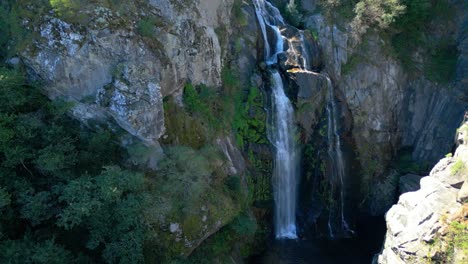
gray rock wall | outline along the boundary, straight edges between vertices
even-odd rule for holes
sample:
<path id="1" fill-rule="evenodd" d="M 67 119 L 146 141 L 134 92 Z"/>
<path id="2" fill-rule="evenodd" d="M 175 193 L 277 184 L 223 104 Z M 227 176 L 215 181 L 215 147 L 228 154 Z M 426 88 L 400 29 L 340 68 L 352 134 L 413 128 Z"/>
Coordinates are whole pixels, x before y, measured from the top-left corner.
<path id="1" fill-rule="evenodd" d="M 221 83 L 222 56 L 220 42 L 214 30 L 228 23 L 233 1 L 193 1 L 187 4 L 183 1 L 153 0 L 146 6 L 140 5 L 139 16 L 135 16 L 133 21 L 124 20 L 129 24 L 113 26 L 120 19 L 119 14 L 103 7 L 95 7 L 91 10 L 82 10 L 97 22 L 88 27 L 81 27 L 70 24 L 53 16 L 44 18 L 43 23 L 35 27 L 40 36 L 39 41 L 22 54 L 25 63 L 37 76 L 46 82 L 46 93 L 52 98 L 60 97 L 77 102 L 79 107 L 89 109 L 84 116 L 77 116 L 79 120 L 110 116 L 121 126 L 130 133 L 149 144 L 155 144 L 165 131 L 162 98 L 170 94 L 180 98 L 185 83 L 202 84 L 218 87 Z M 137 25 L 140 20 L 150 16 L 159 19 L 152 36 L 146 39 L 138 35 Z M 73 111 L 78 115 L 84 111 Z"/>
<path id="2" fill-rule="evenodd" d="M 465 142 L 458 147 L 453 157 L 448 157 L 439 161 L 428 176 L 421 179 L 419 190 L 405 193 L 401 195 L 397 204 L 393 205 L 386 215 L 387 229 L 385 243 L 382 252 L 378 257 L 378 263 L 382 264 L 413 263 L 425 263 L 435 258 L 438 253 L 434 244 L 437 236 L 444 236 L 447 232 L 448 225 L 461 213 L 462 220 L 468 212 L 463 215 L 464 210 L 460 208 L 468 205 L 465 200 L 466 194 L 465 190 L 468 185 L 468 146 Z M 464 261 L 468 261 L 468 256 L 459 256 Z M 463 164 L 459 170 L 454 169 L 461 164 Z M 452 263 L 463 263 L 456 261 Z"/>

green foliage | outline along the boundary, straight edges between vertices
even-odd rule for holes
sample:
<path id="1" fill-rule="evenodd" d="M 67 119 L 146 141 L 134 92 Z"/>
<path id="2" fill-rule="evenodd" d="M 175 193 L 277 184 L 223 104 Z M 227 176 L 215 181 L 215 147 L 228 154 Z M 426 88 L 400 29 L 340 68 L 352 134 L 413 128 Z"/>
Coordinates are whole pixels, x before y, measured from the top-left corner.
<path id="1" fill-rule="evenodd" d="M 242 214 L 235 219 L 234 219 L 230 227 L 234 230 L 237 235 L 242 236 L 251 236 L 255 234 L 257 227 L 257 223 L 256 225 L 255 219 L 250 216 Z"/>
<path id="2" fill-rule="evenodd" d="M 11 202 L 11 196 L 5 189 L 0 187 L 0 211 L 5 207 L 9 205 Z"/>
<path id="3" fill-rule="evenodd" d="M 318 41 L 319 40 L 318 31 L 315 29 L 309 28 L 308 30 L 310 33 L 312 37 L 315 41 Z"/>
<path id="4" fill-rule="evenodd" d="M 464 253 L 465 255 L 468 254 L 468 226 L 466 222 L 465 223 L 457 221 L 453 221 L 450 225 L 448 236 L 451 240 L 450 247 L 455 248 L 461 249 Z"/>
<path id="5" fill-rule="evenodd" d="M 437 234 L 431 246 L 431 251 L 435 253 L 430 262 L 431 263 L 443 263 L 441 262 L 455 263 L 454 257 L 455 249 L 459 250 L 462 256 L 468 254 L 468 227 L 467 222 L 462 219 L 455 220 L 447 224 L 447 216 L 443 216 L 443 223 L 447 226 L 446 231 L 443 236 L 441 234 Z"/>
<path id="6" fill-rule="evenodd" d="M 49 191 L 45 191 L 34 193 L 31 189 L 22 193 L 20 193 L 18 201 L 22 206 L 21 211 L 21 217 L 28 220 L 34 226 L 40 224 L 45 221 L 53 217 L 53 206 L 52 195 Z"/>
<path id="7" fill-rule="evenodd" d="M 199 94 L 195 89 L 191 83 L 185 85 L 184 90 L 184 102 L 188 111 L 192 113 L 201 112 L 199 113 L 204 114 L 209 111 L 207 104 L 202 101 Z"/>
<path id="8" fill-rule="evenodd" d="M 420 70 L 432 81 L 442 83 L 446 83 L 452 80 L 454 76 L 458 53 L 456 48 L 455 41 L 446 36 L 442 35 L 440 39 L 435 39 L 428 35 L 431 22 L 439 20 L 437 23 L 446 23 L 452 19 L 454 13 L 453 6 L 449 4 L 447 0 L 437 1 L 423 0 L 419 1 L 401 0 L 406 7 L 406 11 L 395 23 L 393 27 L 397 33 L 391 39 L 393 50 L 396 55 L 405 67 L 412 72 Z M 419 50 L 423 56 L 423 67 L 418 67 L 418 62 L 415 60 L 414 53 Z"/>
<path id="9" fill-rule="evenodd" d="M 197 201 L 193 200 L 194 196 L 200 199 L 206 194 L 206 190 L 209 189 L 210 178 L 215 169 L 214 165 L 202 153 L 187 147 L 181 146 L 175 146 L 165 150 L 167 157 L 160 162 L 158 171 L 161 178 L 164 182 L 157 190 L 166 196 L 172 196 L 183 206 Z"/>
<path id="10" fill-rule="evenodd" d="M 56 243 L 53 239 L 40 242 L 35 242 L 29 237 L 25 237 L 24 239 L 18 240 L 8 240 L 0 242 L 0 250 L 3 254 L 0 254 L 0 263 L 7 263 L 42 264 L 54 264 L 71 263 L 74 259 L 71 253 Z"/>
<path id="11" fill-rule="evenodd" d="M 237 96 L 234 101 L 235 105 L 235 111 L 232 125 L 236 136 L 236 140 L 238 145 L 243 148 L 248 144 L 267 144 L 268 142 L 266 135 L 266 115 L 263 109 L 263 97 L 258 87 L 251 87 L 248 94 L 246 102 L 244 102 L 240 96 Z"/>
<path id="12" fill-rule="evenodd" d="M 353 70 L 354 70 L 357 65 L 361 62 L 360 58 L 355 54 L 351 56 L 346 63 L 347 64 L 342 65 L 341 71 L 343 75 L 345 75 L 349 73 Z"/>
<path id="13" fill-rule="evenodd" d="M 231 176 L 227 178 L 226 183 L 226 184 L 230 191 L 232 191 L 234 195 L 239 195 L 241 192 L 242 188 L 240 178 L 237 176 Z"/>
<path id="14" fill-rule="evenodd" d="M 165 125 L 167 129 L 167 137 L 163 139 L 163 143 L 172 145 L 174 144 L 178 144 L 198 149 L 202 148 L 206 143 L 206 139 L 207 131 L 202 122 L 202 117 L 198 118 L 190 115 L 182 108 L 177 105 L 172 97 L 164 99 L 164 105 Z"/>
<path id="15" fill-rule="evenodd" d="M 353 31 L 355 40 L 360 41 L 361 37 L 366 33 L 369 28 L 373 27 L 377 28 L 381 30 L 388 28 L 400 15 L 404 13 L 406 7 L 398 0 L 360 0 L 354 7 L 355 16 L 351 23 L 351 27 Z"/>
<path id="16" fill-rule="evenodd" d="M 248 159 L 251 164 L 251 174 L 247 178 L 248 182 L 251 187 L 250 193 L 252 194 L 252 201 L 258 206 L 262 207 L 266 203 L 272 199 L 272 190 L 271 181 L 272 169 L 273 165 L 272 162 L 271 157 L 267 157 L 260 155 L 255 156 L 252 150 L 248 150 Z"/>
<path id="17" fill-rule="evenodd" d="M 184 88 L 184 102 L 188 112 L 193 115 L 197 115 L 199 119 L 204 120 L 208 126 L 210 128 L 218 132 L 222 127 L 222 121 L 213 113 L 222 113 L 221 106 L 215 92 L 213 88 L 202 85 L 198 86 L 197 89 L 190 84 L 186 84 Z"/>
<path id="18" fill-rule="evenodd" d="M 235 0 L 232 9 L 232 14 L 235 20 L 235 23 L 239 26 L 243 27 L 247 26 L 248 22 L 246 17 L 242 10 L 242 6 L 243 2 L 242 0 Z"/>
<path id="19" fill-rule="evenodd" d="M 423 173 L 427 168 L 428 167 L 424 164 L 420 164 L 414 161 L 412 155 L 412 150 L 410 149 L 403 149 L 399 154 L 393 165 L 396 170 L 401 174 L 406 174 L 410 173 L 417 174 L 423 174 Z"/>
<path id="20" fill-rule="evenodd" d="M 150 16 L 151 17 L 146 17 L 137 22 L 137 29 L 140 34 L 145 37 L 152 38 L 156 38 L 155 34 L 155 30 L 157 26 L 162 26 L 161 22 L 156 19 L 156 17 Z"/>
<path id="21" fill-rule="evenodd" d="M 29 25 L 35 25 L 41 18 L 41 14 L 44 14 L 50 7 L 47 0 L 30 1 L 20 0 L 15 1 L 11 0 L 5 0 L 0 3 L 0 57 L 1 61 L 10 57 L 25 49 L 32 41 L 37 36 L 30 30 L 26 30 L 23 25 L 24 19 L 27 19 Z"/>
<path id="22" fill-rule="evenodd" d="M 303 19 L 302 13 L 299 6 L 297 4 L 295 0 L 290 0 L 290 1 L 286 3 L 285 12 L 283 12 L 284 15 L 287 21 L 289 21 L 291 25 L 292 25 L 299 28 L 302 27 Z"/>
<path id="23" fill-rule="evenodd" d="M 179 262 L 182 263 L 214 263 L 212 262 L 226 263 L 230 260 L 229 255 L 235 249 L 240 247 L 241 254 L 245 257 L 252 254 L 251 249 L 254 243 L 254 236 L 257 230 L 257 224 L 255 218 L 249 215 L 241 214 L 207 240 L 191 255 L 189 259 Z"/>
<path id="24" fill-rule="evenodd" d="M 451 175 L 456 175 L 460 173 L 464 173 L 464 172 L 468 171 L 468 167 L 466 165 L 463 161 L 464 160 L 459 159 L 455 162 L 456 163 L 452 165 L 450 169 Z"/>
<path id="25" fill-rule="evenodd" d="M 430 53 L 428 58 L 426 58 L 425 69 L 425 73 L 429 80 L 440 83 L 447 83 L 455 78 L 456 66 L 458 57 L 458 53 L 455 41 L 449 42 L 440 42 L 434 47 L 430 49 Z"/>
<path id="26" fill-rule="evenodd" d="M 0 209 L 9 209 L 0 222 L 0 228 L 4 240 L 0 246 L 10 261 L 4 263 L 70 263 L 77 253 L 85 258 L 108 263 L 132 263 L 142 261 L 146 226 L 143 222 L 142 214 L 146 199 L 142 175 L 113 166 L 104 166 L 118 163 L 123 155 L 112 134 L 105 130 L 95 132 L 83 129 L 78 123 L 66 116 L 71 104 L 58 101 L 52 103 L 43 96 L 37 86 L 26 83 L 23 73 L 13 70 L 0 67 L 0 186 Z M 41 233 L 47 233 L 49 237 L 60 237 L 60 243 L 52 240 L 43 240 Z M 83 234 L 80 238 L 68 240 L 78 229 Z M 66 251 L 62 248 L 73 248 L 73 252 Z"/>

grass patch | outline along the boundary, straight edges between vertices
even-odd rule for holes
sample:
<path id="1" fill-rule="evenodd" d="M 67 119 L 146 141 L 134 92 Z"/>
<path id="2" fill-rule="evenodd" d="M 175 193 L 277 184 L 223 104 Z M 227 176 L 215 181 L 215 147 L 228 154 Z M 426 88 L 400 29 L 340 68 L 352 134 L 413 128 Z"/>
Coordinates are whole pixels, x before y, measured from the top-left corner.
<path id="1" fill-rule="evenodd" d="M 465 163 L 460 159 L 459 159 L 455 162 L 454 166 L 453 164 L 450 170 L 451 174 L 452 175 L 456 175 L 464 172 L 467 171 L 467 167 Z"/>

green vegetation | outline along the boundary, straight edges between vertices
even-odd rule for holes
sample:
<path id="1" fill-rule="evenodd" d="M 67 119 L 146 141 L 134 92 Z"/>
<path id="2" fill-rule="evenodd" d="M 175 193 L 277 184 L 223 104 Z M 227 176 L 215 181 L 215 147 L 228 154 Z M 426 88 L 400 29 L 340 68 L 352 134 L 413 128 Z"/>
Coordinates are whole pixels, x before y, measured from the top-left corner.
<path id="1" fill-rule="evenodd" d="M 318 31 L 315 29 L 308 29 L 308 31 L 309 31 L 311 35 L 314 40 L 314 41 L 318 41 L 319 40 Z"/>
<path id="2" fill-rule="evenodd" d="M 256 237 L 254 237 L 258 230 L 258 226 L 254 217 L 246 214 L 240 214 L 240 215 L 207 240 L 199 249 L 198 247 L 189 259 L 181 259 L 174 263 L 186 264 L 193 263 L 202 264 L 206 263 L 207 264 L 215 262 L 218 263 L 227 263 L 231 262 L 229 255 L 234 250 L 238 249 L 242 257 L 246 257 L 257 251 L 253 251 Z"/>
<path id="3" fill-rule="evenodd" d="M 429 169 L 427 165 L 428 164 L 421 164 L 413 160 L 412 153 L 412 149 L 402 149 L 397 157 L 393 163 L 393 167 L 401 174 L 407 174 L 409 173 L 421 175 Z"/>
<path id="4" fill-rule="evenodd" d="M 40 14 L 45 14 L 50 8 L 47 1 L 43 0 L 33 1 L 20 0 L 16 1 L 10 0 L 0 2 L 0 62 L 15 55 L 27 47 L 37 35 L 24 28 L 23 21 L 25 20 L 29 21 L 29 25 L 35 25 L 42 19 Z"/>
<path id="5" fill-rule="evenodd" d="M 351 56 L 346 63 L 347 64 L 342 65 L 341 71 L 343 75 L 345 75 L 349 73 L 353 70 L 354 70 L 357 65 L 361 62 L 361 60 L 358 56 L 358 55 L 355 54 L 351 55 Z"/>
<path id="6" fill-rule="evenodd" d="M 285 17 L 286 20 L 290 22 L 290 24 L 296 27 L 300 28 L 302 27 L 303 19 L 302 13 L 299 6 L 298 5 L 295 0 L 292 0 L 287 2 L 283 13 Z"/>
<path id="7" fill-rule="evenodd" d="M 448 237 L 450 241 L 450 247 L 449 252 L 454 250 L 452 249 L 457 248 L 463 251 L 466 256 L 468 253 L 468 226 L 466 222 L 453 221 L 450 225 L 448 236 Z"/>
<path id="8" fill-rule="evenodd" d="M 462 219 L 457 219 L 447 224 L 447 216 L 443 216 L 443 222 L 447 227 L 445 235 L 437 234 L 431 246 L 431 251 L 435 253 L 430 260 L 429 263 L 433 263 L 454 262 L 454 255 L 456 249 L 462 252 L 461 256 L 468 255 L 468 223 Z"/>
<path id="9" fill-rule="evenodd" d="M 3 215 L 0 221 L 0 248 L 4 254 L 0 254 L 0 263 L 69 263 L 79 259 L 84 259 L 114 263 L 122 263 L 137 262 L 142 259 L 146 225 L 141 217 L 146 201 L 142 174 L 120 168 L 115 165 L 120 163 L 126 153 L 117 145 L 113 134 L 103 128 L 96 132 L 81 128 L 79 124 L 65 114 L 71 105 L 59 101 L 51 102 L 41 94 L 36 84 L 27 84 L 21 71 L 4 68 L 0 68 L 0 206 Z"/>
<path id="10" fill-rule="evenodd" d="M 263 109 L 263 99 L 260 90 L 256 87 L 251 87 L 248 94 L 247 101 L 243 104 L 238 97 L 235 102 L 236 108 L 233 123 L 233 127 L 236 137 L 237 144 L 243 149 L 248 144 L 268 144 L 268 141 L 266 137 L 266 115 Z"/>
<path id="11" fill-rule="evenodd" d="M 452 166 L 450 170 L 451 174 L 452 175 L 456 175 L 462 173 L 464 173 L 468 171 L 468 167 L 466 165 L 463 161 L 464 160 L 458 159 Z"/>
<path id="12" fill-rule="evenodd" d="M 351 27 L 353 31 L 355 39 L 359 41 L 361 37 L 367 32 L 368 28 L 372 27 L 377 28 L 381 30 L 386 29 L 405 11 L 405 5 L 401 4 L 399 0 L 361 0 L 357 2 L 353 10 L 354 10 L 355 15 L 351 23 Z"/>
<path id="13" fill-rule="evenodd" d="M 23 72 L 0 67 L 0 210 L 3 216 L 0 222 L 0 249 L 5 253 L 0 255 L 0 262 L 53 263 L 92 262 L 119 263 L 141 263 L 146 258 L 167 262 L 189 250 L 184 244 L 185 239 L 177 242 L 175 235 L 168 231 L 168 223 L 178 223 L 182 231 L 181 237 L 196 242 L 206 234 L 205 226 L 212 228 L 219 223 L 227 224 L 250 205 L 251 200 L 241 176 L 225 174 L 225 156 L 205 140 L 173 138 L 173 145 L 165 147 L 165 158 L 159 162 L 158 170 L 144 175 L 129 168 L 120 168 L 115 164 L 125 164 L 128 153 L 117 145 L 115 135 L 103 128 L 98 128 L 97 132 L 82 128 L 78 122 L 69 118 L 66 114 L 71 105 L 60 101 L 51 102 L 41 94 L 36 85 L 26 83 Z M 252 236 L 251 232 L 255 233 L 255 220 L 240 217 L 227 230 L 232 235 L 217 242 L 217 247 L 232 247 L 234 243 L 246 242 L 241 237 Z M 186 130 L 198 126 L 202 135 L 205 128 L 169 98 L 164 106 L 185 121 L 174 120 L 168 123 L 168 129 L 185 128 L 178 136 L 185 134 L 192 136 L 192 131 Z M 145 156 L 146 148 L 142 145 L 135 145 L 128 149 L 132 156 Z M 196 112 L 204 95 L 197 93 L 188 108 Z M 197 149 L 180 145 L 180 143 L 194 144 L 198 142 Z"/>
<path id="14" fill-rule="evenodd" d="M 454 12 L 453 7 L 446 1 L 431 1 L 427 0 L 417 1 L 412 1 L 406 0 L 402 2 L 406 7 L 406 12 L 395 22 L 393 26 L 395 34 L 391 35 L 391 40 L 393 51 L 407 69 L 411 71 L 421 71 L 432 81 L 442 83 L 446 83 L 452 80 L 454 76 L 458 52 L 456 48 L 455 41 L 451 36 L 442 35 L 438 38 L 431 37 L 429 32 L 432 23 L 439 23 L 448 25 L 454 16 Z M 418 66 L 414 53 L 419 50 L 424 55 L 422 68 Z M 444 34 L 449 34 L 447 30 Z"/>
<path id="15" fill-rule="evenodd" d="M 398 58 L 409 73 L 423 73 L 429 80 L 439 83 L 447 83 L 453 81 L 458 54 L 455 40 L 452 35 L 452 31 L 445 28 L 454 23 L 455 13 L 454 6 L 446 0 L 437 1 L 427 0 L 335 0 L 324 0 L 320 2 L 328 17 L 336 23 L 344 25 L 350 23 L 354 42 L 359 44 L 367 32 L 372 31 L 379 33 L 392 46 L 385 47 L 392 55 Z M 343 70 L 347 71 L 351 68 L 346 66 Z M 432 33 L 437 30 L 437 35 Z"/>
<path id="16" fill-rule="evenodd" d="M 243 0 L 235 0 L 233 4 L 232 13 L 232 14 L 237 25 L 242 27 L 247 26 L 248 23 L 247 18 L 243 12 L 242 9 Z"/>
<path id="17" fill-rule="evenodd" d="M 195 149 L 200 149 L 205 145 L 207 140 L 206 137 L 207 132 L 201 120 L 191 116 L 182 108 L 175 103 L 173 97 L 169 97 L 164 99 L 164 106 L 165 124 L 167 131 L 167 137 L 162 139 L 163 144 L 189 146 Z"/>

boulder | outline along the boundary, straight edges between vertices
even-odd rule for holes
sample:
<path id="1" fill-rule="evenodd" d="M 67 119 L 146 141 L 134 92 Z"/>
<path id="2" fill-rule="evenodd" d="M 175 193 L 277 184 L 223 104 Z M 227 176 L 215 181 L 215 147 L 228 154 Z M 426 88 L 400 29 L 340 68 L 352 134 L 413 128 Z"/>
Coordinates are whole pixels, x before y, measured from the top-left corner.
<path id="1" fill-rule="evenodd" d="M 403 193 L 400 197 L 398 203 L 391 208 L 386 214 L 387 230 L 384 247 L 378 258 L 378 263 L 382 264 L 405 263 L 426 263 L 434 257 L 438 258 L 439 251 L 444 252 L 448 250 L 446 244 L 451 242 L 445 242 L 434 244 L 436 240 L 441 241 L 448 238 L 447 233 L 452 231 L 450 225 L 451 221 L 463 221 L 467 207 L 468 187 L 468 173 L 454 173 L 453 167 L 456 162 L 464 162 L 463 166 L 468 166 L 467 162 L 461 158 L 468 154 L 468 148 L 464 145 L 460 145 L 456 151 L 456 155 L 442 159 L 432 170 L 429 176 L 420 179 L 420 190 Z M 415 175 L 406 175 L 400 178 L 400 190 L 414 189 L 419 176 Z M 464 255 L 458 255 L 453 259 L 464 259 Z"/>

